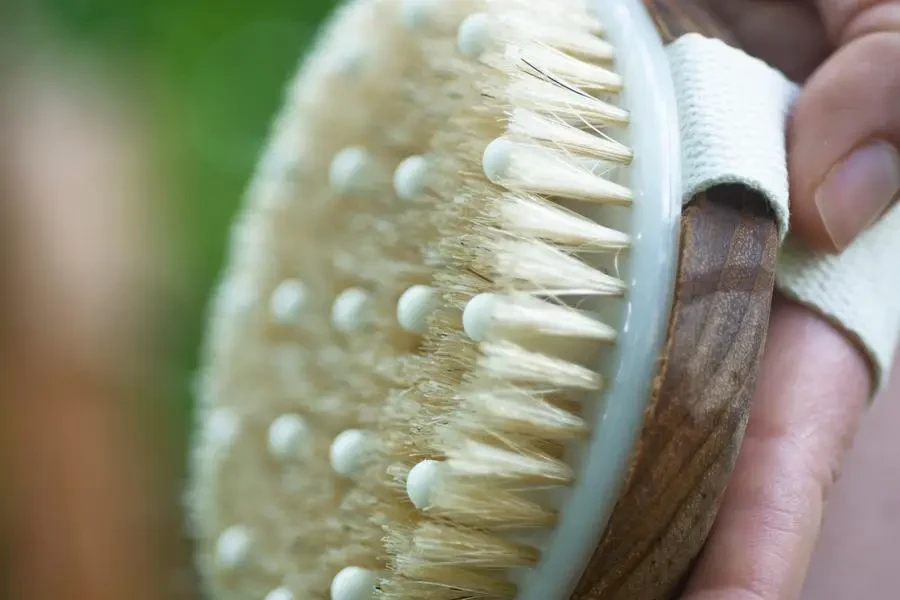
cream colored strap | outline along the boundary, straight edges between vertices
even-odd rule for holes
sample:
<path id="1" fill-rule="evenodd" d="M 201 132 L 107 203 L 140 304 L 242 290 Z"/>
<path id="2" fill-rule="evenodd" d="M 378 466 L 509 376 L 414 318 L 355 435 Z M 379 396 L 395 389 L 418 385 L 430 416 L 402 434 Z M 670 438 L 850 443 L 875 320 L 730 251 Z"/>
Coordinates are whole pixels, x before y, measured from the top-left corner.
<path id="1" fill-rule="evenodd" d="M 688 33 L 668 47 L 679 108 L 681 126 L 685 200 L 719 183 L 740 183 L 759 191 L 767 198 L 775 214 L 784 243 L 777 268 L 777 287 L 786 295 L 812 308 L 839 326 L 866 350 L 874 366 L 877 388 L 884 386 L 900 334 L 900 206 L 895 208 L 840 256 L 813 253 L 787 233 L 789 220 L 788 184 L 785 139 L 786 117 L 799 89 L 775 69 L 722 42 Z"/>
<path id="2" fill-rule="evenodd" d="M 667 48 L 672 69 L 678 106 L 682 140 L 682 163 L 685 201 L 714 186 L 725 183 L 739 183 L 759 191 L 767 198 L 776 216 L 782 240 L 787 233 L 789 217 L 787 160 L 784 141 L 787 112 L 797 94 L 798 87 L 766 64 L 717 40 L 706 38 L 697 34 L 688 34 L 677 40 Z"/>

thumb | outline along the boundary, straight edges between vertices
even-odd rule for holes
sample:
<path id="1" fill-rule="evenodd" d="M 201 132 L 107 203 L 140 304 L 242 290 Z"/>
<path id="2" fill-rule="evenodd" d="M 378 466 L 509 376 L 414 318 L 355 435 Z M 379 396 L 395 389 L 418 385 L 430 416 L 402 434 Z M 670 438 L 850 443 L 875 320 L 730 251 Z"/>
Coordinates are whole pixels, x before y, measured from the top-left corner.
<path id="1" fill-rule="evenodd" d="M 900 1 L 819 0 L 823 20 L 831 38 L 840 47 L 807 82 L 795 108 L 789 134 L 789 165 L 791 174 L 792 228 L 812 248 L 829 251 L 842 250 L 871 225 L 896 201 L 900 187 L 900 70 Z"/>

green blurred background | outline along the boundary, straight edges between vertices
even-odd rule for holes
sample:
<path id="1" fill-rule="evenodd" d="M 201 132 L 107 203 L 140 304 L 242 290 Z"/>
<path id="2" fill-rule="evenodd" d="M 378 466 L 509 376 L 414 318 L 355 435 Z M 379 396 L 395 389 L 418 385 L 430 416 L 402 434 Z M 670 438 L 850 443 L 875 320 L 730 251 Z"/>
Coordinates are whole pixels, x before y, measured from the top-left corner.
<path id="1" fill-rule="evenodd" d="M 190 542 L 185 539 L 181 500 L 192 414 L 191 385 L 205 328 L 207 303 L 221 271 L 230 220 L 239 206 L 286 85 L 322 21 L 340 0 L 13 0 L 10 4 L 0 0 L 0 39 L 0 51 L 25 49 L 23 54 L 49 55 L 52 62 L 86 66 L 85 72 L 100 72 L 105 83 L 113 82 L 128 107 L 135 107 L 150 137 L 151 159 L 160 181 L 154 197 L 154 211 L 164 217 L 165 266 L 174 270 L 175 285 L 166 286 L 166 298 L 148 300 L 147 304 L 164 310 L 161 354 L 163 364 L 151 366 L 153 414 L 145 426 L 165 480 L 152 504 L 154 528 L 171 532 L 158 534 L 162 538 L 182 537 L 183 545 L 168 546 L 166 561 L 173 570 L 172 598 L 197 599 L 196 580 L 190 568 Z M 0 568 L 0 598 L 4 597 L 6 572 Z M 0 567 L 7 562 L 0 543 Z M 0 542 L 4 528 L 0 521 Z"/>
<path id="2" fill-rule="evenodd" d="M 176 446 L 182 447 L 190 422 L 190 383 L 205 322 L 204 311 L 221 266 L 229 222 L 239 203 L 287 82 L 322 19 L 331 11 L 338 0 L 38 0 L 28 3 L 24 38 L 50 40 L 69 56 L 81 56 L 111 72 L 127 74 L 127 81 L 147 99 L 154 137 L 153 144 L 165 183 L 162 199 L 168 227 L 166 245 L 175 249 L 179 272 L 188 283 L 180 286 L 166 338 L 166 354 L 169 358 L 165 400 L 169 403 Z"/>

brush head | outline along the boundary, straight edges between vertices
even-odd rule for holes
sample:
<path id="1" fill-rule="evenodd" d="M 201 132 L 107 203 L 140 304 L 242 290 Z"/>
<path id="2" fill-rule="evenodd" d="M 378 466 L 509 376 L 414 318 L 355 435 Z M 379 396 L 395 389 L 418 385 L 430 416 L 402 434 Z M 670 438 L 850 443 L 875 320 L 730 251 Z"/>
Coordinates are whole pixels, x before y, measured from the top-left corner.
<path id="1" fill-rule="evenodd" d="M 447 600 L 465 598 L 566 599 L 599 539 L 634 448 L 665 330 L 675 264 L 679 208 L 676 128 L 659 40 L 636 2 L 586 4 L 584 0 L 355 0 L 340 10 L 290 90 L 286 109 L 273 135 L 272 147 L 291 154 L 260 170 L 235 230 L 227 272 L 213 311 L 200 392 L 205 423 L 195 456 L 191 498 L 202 569 L 217 598 L 296 597 L 341 600 Z"/>

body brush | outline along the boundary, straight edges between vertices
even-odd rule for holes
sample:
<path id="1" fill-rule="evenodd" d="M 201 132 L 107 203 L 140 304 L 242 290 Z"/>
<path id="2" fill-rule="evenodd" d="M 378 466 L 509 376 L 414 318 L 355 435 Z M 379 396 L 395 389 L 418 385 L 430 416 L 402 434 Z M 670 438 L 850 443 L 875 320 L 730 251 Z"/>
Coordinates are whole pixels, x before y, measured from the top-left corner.
<path id="1" fill-rule="evenodd" d="M 225 276 L 214 303 L 200 384 L 200 418 L 189 498 L 201 570 L 213 597 L 222 600 L 661 599 L 675 594 L 709 532 L 740 445 L 766 331 L 775 277 L 776 253 L 787 217 L 783 122 L 794 88 L 771 68 L 704 34 L 727 36 L 707 16 L 670 3 L 622 0 L 355 0 L 339 8 L 288 91 L 285 106 L 233 232 Z"/>

